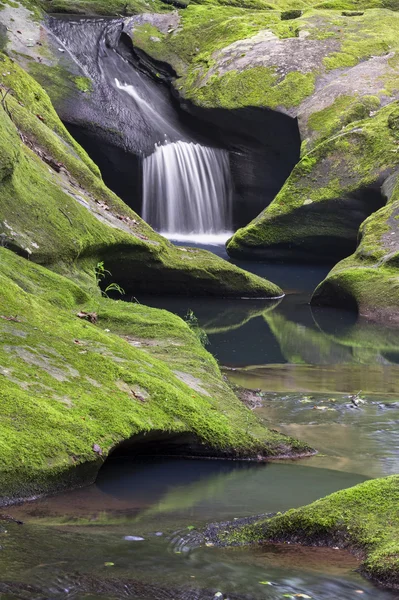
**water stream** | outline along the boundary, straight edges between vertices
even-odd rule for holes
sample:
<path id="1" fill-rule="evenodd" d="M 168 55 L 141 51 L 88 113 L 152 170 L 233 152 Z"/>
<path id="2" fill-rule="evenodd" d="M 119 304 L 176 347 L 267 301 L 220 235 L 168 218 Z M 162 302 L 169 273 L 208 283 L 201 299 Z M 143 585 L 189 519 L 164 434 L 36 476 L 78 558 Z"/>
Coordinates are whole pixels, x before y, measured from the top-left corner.
<path id="1" fill-rule="evenodd" d="M 70 57 L 93 82 L 91 97 L 92 107 L 101 103 L 102 128 L 127 132 L 127 144 L 140 158 L 142 181 L 142 213 L 145 220 L 155 229 L 170 237 L 186 239 L 188 235 L 208 236 L 208 240 L 225 240 L 232 234 L 232 186 L 228 151 L 207 144 L 181 120 L 179 113 L 173 107 L 169 93 L 165 86 L 158 85 L 147 75 L 138 68 L 134 68 L 124 56 L 124 49 L 120 47 L 118 40 L 124 24 L 120 19 L 89 19 L 68 17 L 63 19 L 51 18 L 48 26 L 68 52 Z M 85 117 L 90 110 L 90 103 L 86 101 L 77 112 Z M 89 119 L 95 123 L 98 117 L 94 114 Z M 137 178 L 137 174 L 132 167 L 132 178 Z M 128 202 L 133 205 L 136 200 L 133 196 Z"/>
<path id="2" fill-rule="evenodd" d="M 257 264 L 250 268 L 277 281 L 288 293 L 281 302 L 139 297 L 138 301 L 165 307 L 181 315 L 192 308 L 209 336 L 211 351 L 218 357 L 232 381 L 257 388 L 258 414 L 266 423 L 308 441 L 321 451 L 317 456 L 295 462 L 260 464 L 219 460 L 210 461 L 155 457 L 108 459 L 93 486 L 10 508 L 8 513 L 26 523 L 22 527 L 11 522 L 0 535 L 0 597 L 7 599 L 114 599 L 119 598 L 187 600 L 275 600 L 300 594 L 315 600 L 352 600 L 358 596 L 375 600 L 394 600 L 398 595 L 376 588 L 357 573 L 358 560 L 344 551 L 272 545 L 227 549 L 196 546 L 195 531 L 206 523 L 283 510 L 299 506 L 372 477 L 398 472 L 398 436 L 399 406 L 380 373 L 390 369 L 392 390 L 396 390 L 399 372 L 395 360 L 398 335 L 395 329 L 379 328 L 356 321 L 354 315 L 327 310 L 314 316 L 308 304 L 311 290 L 325 272 L 322 267 L 290 267 Z M 348 374 L 356 367 L 367 387 L 362 394 L 365 404 L 355 409 L 349 397 L 359 382 Z M 349 371 L 346 378 L 341 375 L 346 367 Z M 329 378 L 318 373 L 329 370 Z M 223 255 L 223 248 L 213 249 Z"/>

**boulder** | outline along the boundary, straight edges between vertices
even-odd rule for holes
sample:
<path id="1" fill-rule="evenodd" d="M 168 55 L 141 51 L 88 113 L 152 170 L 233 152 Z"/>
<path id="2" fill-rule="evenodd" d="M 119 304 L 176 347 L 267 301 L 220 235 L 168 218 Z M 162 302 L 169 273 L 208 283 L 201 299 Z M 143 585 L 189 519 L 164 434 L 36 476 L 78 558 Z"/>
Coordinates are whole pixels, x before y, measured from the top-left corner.
<path id="1" fill-rule="evenodd" d="M 368 216 L 384 206 L 387 200 L 384 183 L 394 171 L 398 161 L 398 135 L 391 123 L 396 122 L 398 111 L 397 101 L 379 110 L 374 115 L 346 127 L 338 134 L 319 144 L 300 161 L 275 199 L 261 214 L 246 227 L 237 231 L 227 245 L 229 253 L 234 256 L 269 258 L 287 258 L 293 260 L 335 262 L 348 256 L 356 248 L 359 226 Z"/>
<path id="2" fill-rule="evenodd" d="M 223 524 L 221 528 L 215 527 L 209 528 L 205 535 L 212 535 L 212 541 L 224 545 L 235 545 L 268 541 L 297 543 L 314 546 L 326 546 L 350 549 L 362 557 L 361 573 L 386 588 L 397 589 L 399 585 L 398 569 L 399 563 L 398 527 L 399 475 L 394 475 L 389 477 L 367 481 L 351 488 L 336 492 L 307 506 L 268 518 L 253 519 L 243 524 Z"/>
<path id="3" fill-rule="evenodd" d="M 387 196 L 391 198 L 387 205 L 372 215 L 362 224 L 359 234 L 359 243 L 354 254 L 338 263 L 316 289 L 312 298 L 312 305 L 343 307 L 356 310 L 359 315 L 375 321 L 397 324 L 398 320 L 397 308 L 399 303 L 398 281 L 399 247 L 397 220 L 399 216 L 399 190 L 396 180 L 398 174 L 394 174 L 387 182 L 385 188 Z"/>
<path id="4" fill-rule="evenodd" d="M 123 445 L 124 451 L 136 455 L 147 451 L 170 454 L 262 459 L 272 456 L 298 456 L 312 452 L 309 446 L 264 427 L 253 413 L 242 404 L 222 378 L 216 361 L 203 347 L 197 336 L 183 320 L 165 311 L 102 297 L 97 288 L 82 286 L 4 248 L 0 248 L 0 374 L 1 384 L 0 505 L 22 498 L 91 483 L 110 452 Z"/>

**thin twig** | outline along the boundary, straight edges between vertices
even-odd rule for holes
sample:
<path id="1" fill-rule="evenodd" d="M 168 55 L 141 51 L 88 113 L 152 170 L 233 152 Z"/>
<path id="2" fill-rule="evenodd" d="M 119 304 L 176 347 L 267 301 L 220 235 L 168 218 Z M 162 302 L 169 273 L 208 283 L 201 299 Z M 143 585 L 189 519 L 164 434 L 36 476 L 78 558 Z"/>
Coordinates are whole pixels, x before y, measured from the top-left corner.
<path id="1" fill-rule="evenodd" d="M 71 226 L 73 225 L 72 221 L 67 213 L 61 208 L 59 208 L 60 212 L 67 218 Z"/>

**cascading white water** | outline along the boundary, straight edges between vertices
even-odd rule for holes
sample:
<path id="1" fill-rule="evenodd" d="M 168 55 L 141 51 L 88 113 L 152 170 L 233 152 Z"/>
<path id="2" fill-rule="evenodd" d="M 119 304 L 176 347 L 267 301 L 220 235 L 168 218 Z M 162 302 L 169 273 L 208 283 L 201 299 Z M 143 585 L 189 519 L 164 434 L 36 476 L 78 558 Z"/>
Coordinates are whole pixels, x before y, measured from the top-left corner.
<path id="1" fill-rule="evenodd" d="M 144 159 L 143 174 L 143 218 L 157 230 L 171 238 L 180 239 L 195 234 L 226 237 L 232 229 L 232 198 L 229 157 L 226 151 L 209 147 L 205 147 L 195 143 L 178 141 L 174 143 L 156 146 L 154 153 Z"/>

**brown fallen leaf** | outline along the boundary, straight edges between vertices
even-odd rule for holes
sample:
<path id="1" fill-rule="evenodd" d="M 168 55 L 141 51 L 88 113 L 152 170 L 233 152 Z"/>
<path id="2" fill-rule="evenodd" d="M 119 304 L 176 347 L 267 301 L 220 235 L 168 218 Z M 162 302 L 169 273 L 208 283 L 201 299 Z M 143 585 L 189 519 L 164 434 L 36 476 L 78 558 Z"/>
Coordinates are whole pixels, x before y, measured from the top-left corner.
<path id="1" fill-rule="evenodd" d="M 4 319 L 4 320 L 16 322 L 21 322 L 21 320 L 16 317 L 10 316 L 8 316 L 0 315 L 0 318 Z"/>
<path id="2" fill-rule="evenodd" d="M 141 394 L 136 392 L 132 389 L 131 388 L 131 392 L 133 396 L 137 399 L 142 402 L 146 402 L 146 398 Z"/>
<path id="3" fill-rule="evenodd" d="M 97 323 L 98 317 L 96 312 L 90 312 L 82 311 L 78 312 L 77 315 L 75 315 L 82 319 L 85 319 L 91 322 L 92 323 Z"/>

